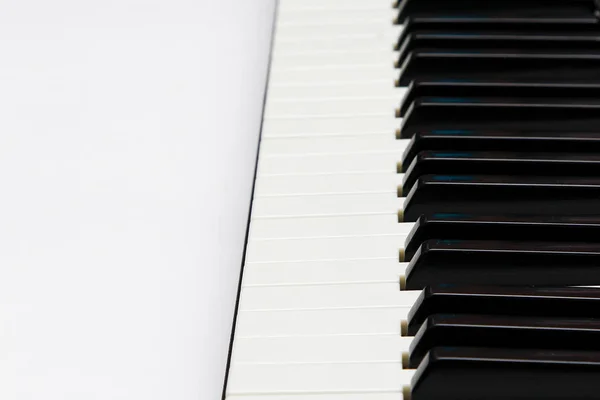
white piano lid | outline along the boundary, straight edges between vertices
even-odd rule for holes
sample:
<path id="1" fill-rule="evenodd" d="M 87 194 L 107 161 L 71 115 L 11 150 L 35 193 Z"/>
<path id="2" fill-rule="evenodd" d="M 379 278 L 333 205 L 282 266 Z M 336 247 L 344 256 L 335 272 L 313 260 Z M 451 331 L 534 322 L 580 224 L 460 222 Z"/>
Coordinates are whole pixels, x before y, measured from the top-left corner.
<path id="1" fill-rule="evenodd" d="M 57 400 L 108 399 L 180 400 L 215 399 L 221 394 L 249 207 L 275 1 L 109 0 L 100 2 L 25 0 L 0 3 L 0 188 L 0 398 Z"/>

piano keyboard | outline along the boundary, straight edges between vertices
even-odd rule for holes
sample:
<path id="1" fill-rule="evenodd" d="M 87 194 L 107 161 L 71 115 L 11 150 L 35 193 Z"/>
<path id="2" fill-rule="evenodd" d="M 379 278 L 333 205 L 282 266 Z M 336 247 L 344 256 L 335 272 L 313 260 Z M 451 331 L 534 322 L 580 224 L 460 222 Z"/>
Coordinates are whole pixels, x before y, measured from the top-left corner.
<path id="1" fill-rule="evenodd" d="M 229 400 L 335 400 L 600 398 L 600 347 L 600 288 L 600 266 L 600 2 L 589 0 L 401 0 L 392 5 L 389 0 L 279 0 L 250 224 L 224 397 Z"/>

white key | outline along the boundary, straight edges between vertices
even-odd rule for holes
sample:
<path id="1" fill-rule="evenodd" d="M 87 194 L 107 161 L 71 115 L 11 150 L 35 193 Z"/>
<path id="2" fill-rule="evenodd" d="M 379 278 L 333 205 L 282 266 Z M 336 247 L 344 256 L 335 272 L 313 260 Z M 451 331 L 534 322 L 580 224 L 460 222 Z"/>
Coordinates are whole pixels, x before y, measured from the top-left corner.
<path id="1" fill-rule="evenodd" d="M 399 154 L 390 154 L 373 153 L 369 154 L 345 154 L 327 155 L 285 156 L 261 157 L 258 166 L 258 172 L 259 176 L 278 175 L 323 174 L 366 173 L 387 173 L 397 171 L 400 158 Z"/>
<path id="2" fill-rule="evenodd" d="M 342 117 L 348 115 L 352 116 L 371 115 L 380 115 L 384 116 L 393 114 L 399 103 L 398 99 L 394 96 L 384 96 L 362 97 L 352 98 L 336 98 L 314 99 L 277 99 L 268 101 L 265 110 L 265 116 L 279 116 L 281 115 L 290 117 L 303 116 L 311 116 Z"/>
<path id="3" fill-rule="evenodd" d="M 352 283 L 392 283 L 396 284 L 400 281 L 400 277 L 405 274 L 407 263 L 399 263 L 397 257 L 387 259 L 353 260 L 319 261 L 289 262 L 259 263 L 246 263 L 243 276 L 243 287 L 277 285 L 341 284 Z"/>
<path id="4" fill-rule="evenodd" d="M 348 215 L 384 214 L 388 215 L 392 212 L 402 209 L 404 202 L 404 198 L 398 198 L 396 193 L 360 193 L 307 196 L 290 195 L 284 196 L 275 196 L 255 197 L 252 206 L 252 218 L 311 216 L 325 216 Z"/>
<path id="5" fill-rule="evenodd" d="M 287 52 L 280 53 L 275 51 L 271 62 L 272 68 L 278 68 L 300 66 L 340 65 L 341 66 L 365 63 L 365 61 L 372 63 L 377 63 L 394 65 L 399 57 L 399 53 L 389 51 L 389 49 L 375 49 L 371 50 L 367 49 L 360 49 L 352 51 L 348 50 L 342 51 L 319 51 L 291 53 Z"/>
<path id="6" fill-rule="evenodd" d="M 241 338 L 235 341 L 233 363 L 237 364 L 286 363 L 354 363 L 391 362 L 402 363 L 402 353 L 408 352 L 412 338 L 395 335 L 333 335 L 331 336 L 296 337 L 259 338 Z"/>
<path id="7" fill-rule="evenodd" d="M 321 394 L 304 394 L 282 395 L 275 395 L 271 394 L 267 395 L 247 395 L 239 396 L 235 395 L 227 396 L 227 400 L 402 400 L 402 395 L 395 392 L 390 393 L 353 393 Z"/>
<path id="8" fill-rule="evenodd" d="M 374 80 L 381 80 L 385 79 L 390 81 L 391 86 L 398 77 L 399 71 L 393 67 L 390 63 L 373 63 L 366 61 L 365 64 L 341 66 L 296 67 L 292 67 L 272 68 L 270 75 L 270 80 L 276 84 L 279 82 L 307 82 L 328 84 L 334 82 L 344 82 L 348 81 L 359 82 L 366 82 Z"/>
<path id="9" fill-rule="evenodd" d="M 390 19 L 389 24 L 370 21 L 368 23 L 358 24 L 347 23 L 327 25 L 295 25 L 277 24 L 275 36 L 278 46 L 284 40 L 290 38 L 301 38 L 305 39 L 331 37 L 342 38 L 353 35 L 370 35 L 374 40 L 381 41 L 387 41 L 391 45 L 398 39 L 404 27 L 400 25 L 393 25 Z M 394 47 L 390 45 L 390 53 Z"/>
<path id="10" fill-rule="evenodd" d="M 269 102 L 282 99 L 312 99 L 335 98 L 367 98 L 378 97 L 393 98 L 399 105 L 406 91 L 405 89 L 396 87 L 392 85 L 388 78 L 366 82 L 352 83 L 353 82 L 326 84 L 274 84 L 269 87 Z"/>
<path id="11" fill-rule="evenodd" d="M 398 283 L 362 283 L 360 284 L 297 286 L 277 286 L 245 287 L 242 291 L 239 307 L 241 311 L 272 310 L 328 309 L 335 308 L 382 307 L 394 307 L 411 306 L 416 300 L 420 292 L 416 291 L 400 291 Z"/>
<path id="12" fill-rule="evenodd" d="M 404 246 L 406 235 L 400 234 L 398 235 L 378 235 L 342 237 L 288 239 L 276 240 L 271 239 L 265 240 L 251 239 L 248 243 L 246 262 L 273 262 L 327 260 L 362 259 L 399 257 L 400 251 Z"/>
<path id="13" fill-rule="evenodd" d="M 358 134 L 365 135 L 380 134 L 395 135 L 396 130 L 401 126 L 401 119 L 396 119 L 392 112 L 388 115 L 382 116 L 338 117 L 327 117 L 309 118 L 281 116 L 265 118 L 262 133 L 263 138 L 270 137 L 305 136 L 333 136 Z"/>
<path id="14" fill-rule="evenodd" d="M 377 215 L 338 216 L 286 218 L 253 219 L 250 229 L 250 238 L 256 239 L 314 238 L 340 237 L 347 236 L 390 235 L 398 235 L 407 236 L 413 227 L 413 223 L 399 223 L 397 213 L 391 212 L 389 214 Z"/>
<path id="15" fill-rule="evenodd" d="M 256 180 L 255 191 L 255 196 L 284 195 L 311 195 L 345 193 L 345 194 L 358 193 L 398 193 L 398 188 L 402 184 L 403 174 L 399 174 L 394 171 L 387 173 L 359 173 L 337 174 L 317 174 L 274 176 L 258 176 Z"/>
<path id="16" fill-rule="evenodd" d="M 398 392 L 399 396 L 404 386 L 409 385 L 414 372 L 413 370 L 403 370 L 401 363 L 391 362 L 389 363 L 321 364 L 268 364 L 264 365 L 248 364 L 232 365 L 230 369 L 227 395 L 238 394 L 284 394 L 352 392 Z"/>
<path id="17" fill-rule="evenodd" d="M 387 35 L 386 34 L 383 41 L 375 35 L 362 33 L 364 34 L 352 34 L 336 36 L 312 37 L 280 37 L 275 44 L 273 52 L 280 54 L 304 51 L 371 51 L 376 50 L 392 52 L 399 36 Z"/>
<path id="18" fill-rule="evenodd" d="M 280 0 L 279 5 L 280 12 L 294 12 L 304 10 L 322 10 L 352 10 L 356 9 L 360 10 L 379 9 L 389 9 L 393 7 L 394 2 L 389 0 Z"/>
<path id="19" fill-rule="evenodd" d="M 287 11 L 284 7 L 280 9 L 277 22 L 277 26 L 315 25 L 362 25 L 366 24 L 380 26 L 389 26 L 397 18 L 398 10 L 388 7 L 382 8 L 360 9 L 310 9 Z"/>
<path id="20" fill-rule="evenodd" d="M 238 315 L 235 334 L 236 338 L 250 337 L 303 336 L 349 334 L 365 335 L 370 334 L 386 334 L 401 335 L 401 321 L 407 318 L 411 306 L 401 306 L 399 307 L 371 307 L 339 309 L 287 310 L 273 311 L 240 311 Z"/>
<path id="21" fill-rule="evenodd" d="M 271 156 L 304 155 L 316 155 L 325 154 L 329 155 L 342 154 L 363 154 L 367 153 L 388 154 L 396 154 L 400 159 L 406 148 L 409 140 L 403 139 L 399 140 L 392 134 L 384 134 L 380 135 L 358 135 L 313 137 L 311 136 L 305 137 L 301 136 L 291 137 L 271 137 L 263 138 L 261 145 L 260 152 L 261 158 Z"/>

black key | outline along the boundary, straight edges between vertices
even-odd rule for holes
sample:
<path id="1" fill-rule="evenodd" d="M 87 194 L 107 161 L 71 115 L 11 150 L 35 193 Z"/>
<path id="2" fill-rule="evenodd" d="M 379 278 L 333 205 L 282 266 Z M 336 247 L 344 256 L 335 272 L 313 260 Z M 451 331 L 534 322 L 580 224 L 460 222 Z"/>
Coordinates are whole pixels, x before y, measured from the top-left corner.
<path id="1" fill-rule="evenodd" d="M 532 98 L 434 97 L 421 97 L 414 101 L 408 110 L 400 128 L 400 137 L 409 139 L 415 132 L 439 129 L 487 129 L 510 130 L 519 129 L 523 131 L 531 130 L 562 131 L 600 131 L 600 99 L 573 98 Z"/>
<path id="2" fill-rule="evenodd" d="M 557 178 L 518 176 L 448 175 L 427 175 L 420 178 L 406 197 L 402 218 L 403 222 L 415 222 L 422 214 L 443 213 L 466 213 L 476 215 L 526 214 L 544 216 L 562 215 L 567 216 L 592 216 L 600 214 L 600 178 L 579 178 L 563 177 Z"/>
<path id="3" fill-rule="evenodd" d="M 429 352 L 417 370 L 412 380 L 411 389 L 405 389 L 404 399 L 419 400 L 463 400 L 467 399 L 488 400 L 528 399 L 581 400 L 597 399 L 600 386 L 598 379 L 600 372 L 600 352 L 559 350 L 552 351 L 531 349 L 457 347 L 436 347 Z"/>
<path id="4" fill-rule="evenodd" d="M 600 243 L 600 216 L 561 216 L 515 215 L 486 215 L 482 216 L 460 213 L 435 213 L 420 216 L 407 237 L 402 261 L 410 261 L 421 244 L 426 241 L 434 239 L 443 240 L 467 240 L 528 241 L 560 242 L 565 243 L 573 242 L 590 243 Z"/>
<path id="5" fill-rule="evenodd" d="M 483 2 L 475 0 L 456 0 L 452 1 L 442 0 L 401 0 L 397 3 L 398 9 L 397 22 L 402 23 L 409 16 L 428 16 L 432 18 L 460 18 L 465 19 L 474 18 L 492 20 L 525 20 L 552 21 L 571 20 L 591 23 L 594 19 L 594 12 L 596 8 L 593 0 L 547 0 L 541 1 L 537 0 L 488 0 Z"/>
<path id="6" fill-rule="evenodd" d="M 408 290 L 420 290 L 427 286 L 445 284 L 475 285 L 568 286 L 581 286 L 600 285 L 600 243 L 590 243 L 522 242 L 473 240 L 429 240 L 423 242 L 408 265 L 402 287 Z"/>
<path id="7" fill-rule="evenodd" d="M 407 17 L 404 22 L 404 28 L 401 33 L 394 49 L 398 50 L 410 34 L 417 31 L 429 31 L 440 30 L 455 31 L 459 30 L 463 33 L 507 33 L 514 32 L 531 33 L 548 32 L 569 34 L 575 32 L 592 32 L 597 33 L 599 30 L 598 21 L 595 17 L 577 18 L 557 18 L 541 19 L 537 18 L 529 19 L 516 19 L 487 17 L 482 15 L 475 17 L 464 17 L 459 14 L 439 16 L 425 14 Z"/>
<path id="8" fill-rule="evenodd" d="M 600 154 L 556 153 L 530 153 L 508 152 L 454 151 L 431 151 L 427 150 L 419 153 L 414 159 L 404 175 L 402 187 L 402 193 L 408 193 L 419 177 L 423 175 L 441 173 L 448 175 L 453 174 L 467 174 L 476 173 L 482 175 L 541 176 L 550 176 L 557 177 L 564 176 L 591 177 L 600 176 Z"/>
<path id="9" fill-rule="evenodd" d="M 600 319 L 600 289 L 596 288 L 561 287 L 553 288 L 504 286 L 470 286 L 445 284 L 426 287 L 409 312 L 406 323 L 402 324 L 402 336 L 414 336 L 427 317 L 434 314 L 450 313 L 457 314 L 480 314 L 504 316 L 540 317 L 551 318 L 573 318 Z"/>
<path id="10" fill-rule="evenodd" d="M 479 32 L 463 31 L 456 28 L 452 30 L 418 30 L 408 33 L 398 48 L 399 56 L 395 66 L 401 66 L 409 52 L 420 48 L 466 50 L 482 48 L 495 49 L 544 49 L 548 51 L 559 51 L 580 49 L 587 50 L 594 50 L 598 48 L 598 42 L 600 38 L 600 32 L 564 32 L 540 31 L 536 32 L 516 31 L 505 32 L 499 31 L 485 31 Z"/>
<path id="11" fill-rule="evenodd" d="M 451 151 L 511 151 L 534 152 L 541 149 L 545 152 L 596 153 L 600 152 L 600 130 L 596 132 L 535 132 L 470 130 L 460 129 L 449 130 L 445 129 L 417 132 L 410 141 L 404 153 L 401 165 L 404 173 L 418 152 L 426 150 Z"/>
<path id="12" fill-rule="evenodd" d="M 478 49 L 464 50 L 442 49 L 418 49 L 409 53 L 400 68 L 398 86 L 407 86 L 412 80 L 423 79 L 437 80 L 446 79 L 462 79 L 475 80 L 496 79 L 500 76 L 507 81 L 523 79 L 538 79 L 542 81 L 577 79 L 596 82 L 600 81 L 600 50 L 591 51 L 581 50 L 566 50 L 561 52 L 540 50 L 500 49 Z"/>
<path id="13" fill-rule="evenodd" d="M 399 116 L 404 117 L 408 109 L 415 100 L 422 97 L 453 98 L 475 98 L 479 97 L 488 98 L 492 97 L 511 98 L 551 98 L 555 99 L 568 98 L 579 98 L 600 99 L 600 82 L 587 82 L 572 80 L 561 82 L 551 81 L 545 82 L 536 79 L 532 80 L 513 81 L 497 80 L 483 81 L 461 80 L 417 80 L 410 83 L 399 109 Z"/>
<path id="14" fill-rule="evenodd" d="M 421 326 L 410 346 L 408 358 L 403 360 L 405 368 L 417 368 L 425 355 L 434 347 L 452 346 L 460 347 L 513 348 L 555 350 L 585 350 L 600 351 L 600 320 L 593 319 L 558 318 L 501 316 L 481 314 L 477 315 L 465 314 L 435 314 L 429 316 Z"/>

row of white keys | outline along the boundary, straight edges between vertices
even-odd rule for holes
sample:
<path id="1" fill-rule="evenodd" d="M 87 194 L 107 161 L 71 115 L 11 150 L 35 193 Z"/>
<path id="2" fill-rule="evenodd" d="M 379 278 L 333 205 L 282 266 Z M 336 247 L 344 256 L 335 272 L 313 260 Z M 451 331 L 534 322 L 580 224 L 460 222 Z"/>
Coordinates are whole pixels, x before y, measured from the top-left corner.
<path id="1" fill-rule="evenodd" d="M 397 55 L 392 48 L 402 28 L 392 24 L 394 13 L 389 0 L 281 0 L 272 62 L 248 241 L 227 393 L 229 400 L 385 400 L 401 398 L 401 388 L 409 382 L 413 372 L 402 369 L 401 359 L 411 340 L 400 336 L 401 324 L 419 293 L 399 291 L 399 282 L 407 267 L 398 258 L 412 224 L 398 224 L 398 213 L 404 204 L 397 191 L 403 177 L 396 169 L 407 143 L 394 138 L 401 121 L 393 115 L 406 90 L 394 87 L 397 72 L 392 64 Z"/>

